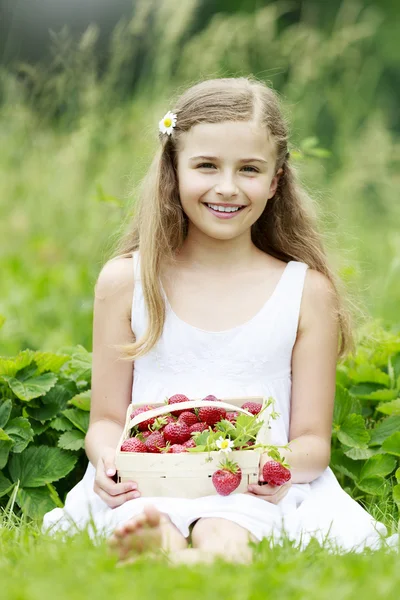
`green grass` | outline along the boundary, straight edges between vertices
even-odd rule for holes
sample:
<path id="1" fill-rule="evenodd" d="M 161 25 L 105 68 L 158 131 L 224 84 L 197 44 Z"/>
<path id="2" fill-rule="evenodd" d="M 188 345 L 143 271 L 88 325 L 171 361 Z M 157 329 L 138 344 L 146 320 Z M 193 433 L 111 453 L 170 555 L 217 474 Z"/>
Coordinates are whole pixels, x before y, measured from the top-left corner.
<path id="1" fill-rule="evenodd" d="M 18 523 L 13 516 L 10 523 L 4 515 L 0 536 L 0 567 L 1 597 L 5 600 L 42 600 L 49 597 L 59 600 L 77 600 L 81 598 L 114 599 L 131 597 L 146 600 L 163 597 L 176 600 L 201 599 L 255 600 L 269 598 L 331 600 L 332 596 L 345 600 L 353 600 L 356 596 L 368 600 L 397 598 L 400 584 L 399 554 L 394 550 L 366 551 L 362 553 L 331 554 L 313 541 L 304 551 L 299 551 L 287 540 L 280 546 L 270 547 L 266 539 L 254 551 L 253 563 L 249 565 L 233 565 L 221 559 L 210 565 L 172 566 L 164 556 L 157 559 L 141 558 L 134 564 L 116 568 L 116 557 L 109 554 L 104 540 L 94 544 L 86 532 L 67 537 L 59 533 L 53 537 L 42 534 L 37 524 Z"/>

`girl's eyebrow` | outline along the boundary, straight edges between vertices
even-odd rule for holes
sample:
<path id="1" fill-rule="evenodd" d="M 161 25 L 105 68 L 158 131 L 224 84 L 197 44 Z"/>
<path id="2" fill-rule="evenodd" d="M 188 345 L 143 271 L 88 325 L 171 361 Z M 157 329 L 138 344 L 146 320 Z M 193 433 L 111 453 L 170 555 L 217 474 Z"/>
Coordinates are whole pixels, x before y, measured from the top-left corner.
<path id="1" fill-rule="evenodd" d="M 210 156 L 193 156 L 195 157 L 190 157 L 189 161 L 195 161 L 200 159 L 205 160 L 219 161 L 218 157 Z M 239 163 L 254 162 L 261 162 L 267 164 L 268 164 L 266 160 L 259 158 L 244 158 L 246 159 L 241 159 L 238 161 Z"/>

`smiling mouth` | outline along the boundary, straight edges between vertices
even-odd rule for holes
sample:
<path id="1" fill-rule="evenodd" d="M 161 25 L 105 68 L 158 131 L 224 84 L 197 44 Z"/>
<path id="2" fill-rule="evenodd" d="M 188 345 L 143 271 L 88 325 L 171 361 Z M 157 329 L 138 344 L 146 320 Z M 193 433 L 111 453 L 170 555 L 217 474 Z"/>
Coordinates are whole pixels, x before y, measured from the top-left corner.
<path id="1" fill-rule="evenodd" d="M 212 210 L 226 214 L 230 214 L 240 212 L 244 207 L 245 209 L 246 205 L 217 205 L 204 202 L 203 204 Z"/>

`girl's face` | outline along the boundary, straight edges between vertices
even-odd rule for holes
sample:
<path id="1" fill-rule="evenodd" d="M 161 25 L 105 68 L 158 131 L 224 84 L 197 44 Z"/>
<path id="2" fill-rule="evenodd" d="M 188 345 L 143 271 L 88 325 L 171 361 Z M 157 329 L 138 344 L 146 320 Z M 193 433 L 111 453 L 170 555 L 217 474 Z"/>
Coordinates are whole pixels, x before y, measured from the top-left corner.
<path id="1" fill-rule="evenodd" d="M 248 231 L 264 211 L 267 202 L 275 193 L 282 168 L 275 174 L 276 148 L 267 131 L 250 122 L 225 122 L 216 124 L 203 123 L 196 125 L 183 135 L 183 143 L 178 155 L 178 171 L 179 191 L 182 207 L 190 222 L 190 226 L 211 237 L 223 240 L 231 239 Z M 229 208 L 241 207 L 233 212 L 221 212 L 222 207 Z"/>

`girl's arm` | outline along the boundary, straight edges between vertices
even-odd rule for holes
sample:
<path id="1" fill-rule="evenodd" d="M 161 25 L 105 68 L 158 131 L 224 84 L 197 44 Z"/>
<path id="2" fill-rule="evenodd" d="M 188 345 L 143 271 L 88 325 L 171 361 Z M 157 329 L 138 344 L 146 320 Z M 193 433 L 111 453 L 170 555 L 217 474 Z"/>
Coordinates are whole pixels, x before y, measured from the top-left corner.
<path id="1" fill-rule="evenodd" d="M 292 388 L 289 439 L 289 450 L 283 452 L 292 470 L 292 483 L 301 483 L 310 482 L 322 474 L 329 464 L 330 460 L 331 437 L 335 390 L 339 327 L 336 311 L 336 297 L 330 281 L 319 272 L 309 269 L 306 276 L 300 313 L 298 333 L 292 355 Z"/>
<path id="2" fill-rule="evenodd" d="M 133 362 L 118 360 L 118 352 L 111 345 L 128 343 L 134 341 L 130 323 L 134 280 L 132 258 L 119 258 L 108 262 L 103 268 L 98 278 L 95 289 L 93 328 L 92 392 L 89 428 L 85 438 L 85 450 L 89 460 L 96 467 L 105 448 L 111 448 L 115 450 L 125 423 L 127 408 L 131 400 L 133 377 Z"/>
<path id="3" fill-rule="evenodd" d="M 293 483 L 308 483 L 319 477 L 330 464 L 331 434 L 335 393 L 336 369 L 339 329 L 336 314 L 336 297 L 330 282 L 325 276 L 314 270 L 308 269 L 305 282 L 300 313 L 298 332 L 292 355 L 292 384 L 291 407 L 288 450 L 279 449 L 280 454 L 285 458 L 290 467 L 292 477 L 288 483 L 279 487 L 253 484 L 248 488 L 250 493 L 275 504 L 285 496 Z M 265 462 L 273 459 L 265 452 L 260 460 L 260 473 Z"/>

